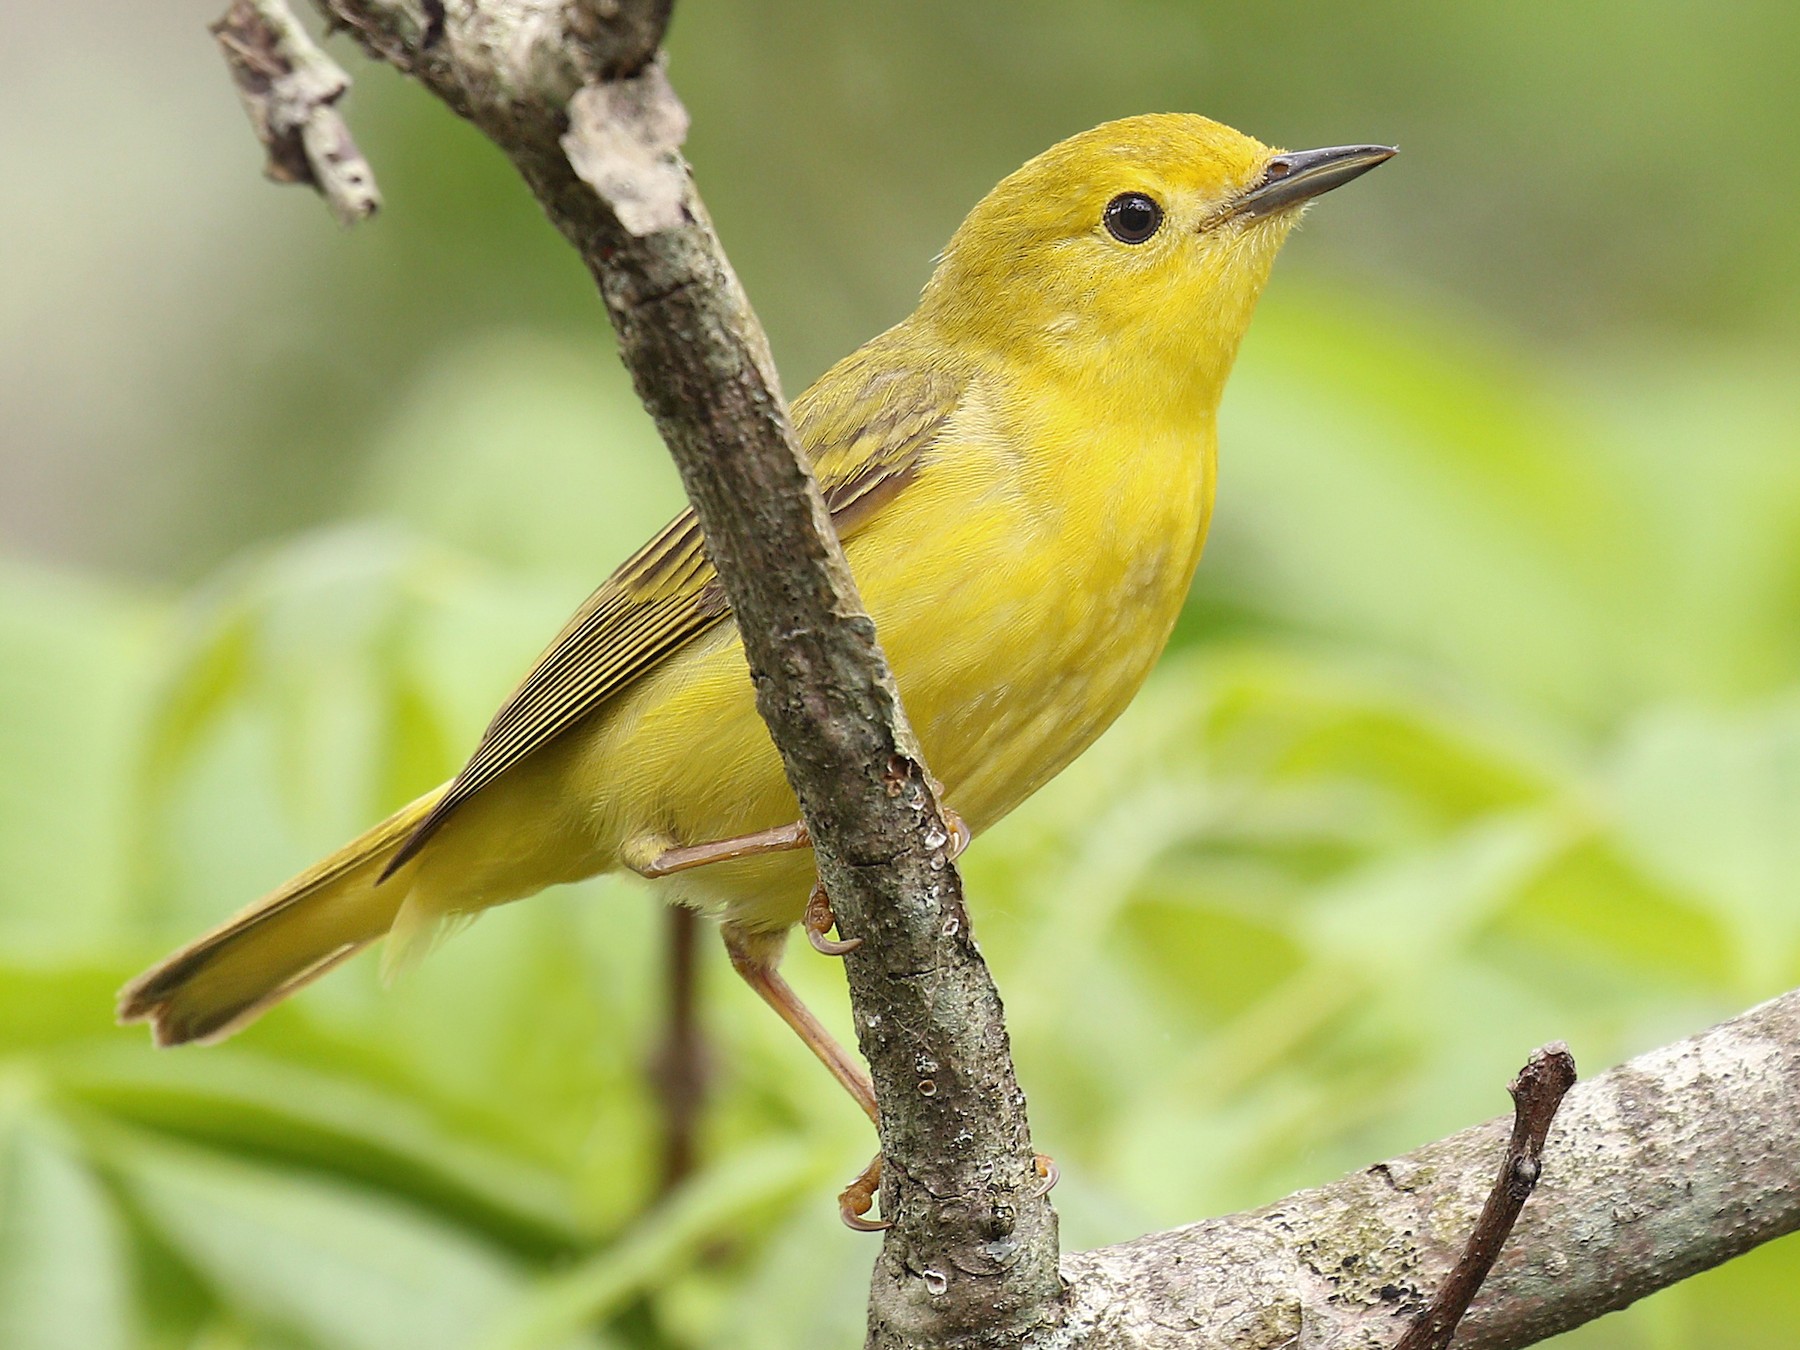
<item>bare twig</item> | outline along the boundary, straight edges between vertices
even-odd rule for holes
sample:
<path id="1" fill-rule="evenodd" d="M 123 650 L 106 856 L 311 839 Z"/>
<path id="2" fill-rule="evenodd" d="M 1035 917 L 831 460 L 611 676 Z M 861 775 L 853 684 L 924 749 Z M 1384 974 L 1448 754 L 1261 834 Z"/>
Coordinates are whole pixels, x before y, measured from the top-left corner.
<path id="1" fill-rule="evenodd" d="M 1501 1169 L 1460 1259 L 1440 1286 L 1430 1305 L 1395 1346 L 1395 1350 L 1446 1350 L 1467 1310 L 1486 1279 L 1542 1173 L 1542 1157 L 1547 1136 L 1562 1101 L 1576 1080 L 1575 1063 L 1566 1046 L 1559 1042 L 1536 1051 L 1509 1086 L 1515 1105 L 1514 1125 Z"/>
<path id="2" fill-rule="evenodd" d="M 651 1076 L 663 1116 L 663 1155 L 658 1197 L 666 1197 L 694 1172 L 698 1157 L 698 1135 L 709 1075 L 709 1056 L 699 1017 L 699 958 L 700 916 L 691 908 L 679 905 L 667 908 L 665 919 L 666 965 L 666 997 L 664 1035 L 651 1066 Z"/>
<path id="3" fill-rule="evenodd" d="M 210 29 L 222 50 L 256 134 L 267 150 L 266 175 L 277 182 L 310 184 L 319 192 L 341 224 L 351 225 L 376 213 L 381 202 L 372 171 L 357 147 L 335 105 L 350 87 L 349 77 L 311 39 L 282 0 L 234 0 L 227 12 Z"/>

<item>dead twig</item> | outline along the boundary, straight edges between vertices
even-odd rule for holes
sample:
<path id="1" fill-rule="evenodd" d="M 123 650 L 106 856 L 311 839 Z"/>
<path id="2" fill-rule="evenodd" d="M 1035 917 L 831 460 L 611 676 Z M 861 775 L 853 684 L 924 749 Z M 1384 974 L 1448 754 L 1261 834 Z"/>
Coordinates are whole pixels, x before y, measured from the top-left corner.
<path id="1" fill-rule="evenodd" d="M 312 40 L 282 0 L 234 0 L 229 9 L 210 29 L 224 54 L 249 119 L 267 153 L 265 175 L 277 182 L 310 184 L 320 193 L 341 225 L 353 225 L 377 212 L 381 201 L 372 171 L 335 106 L 351 86 L 349 78 Z"/>
<path id="2" fill-rule="evenodd" d="M 659 1199 L 670 1195 L 697 1169 L 698 1138 L 709 1078 L 709 1055 L 699 1016 L 699 961 L 700 915 L 688 906 L 672 905 L 666 910 L 666 1005 L 664 1035 L 649 1070 L 662 1115 L 663 1147 Z"/>
<path id="3" fill-rule="evenodd" d="M 1514 1125 L 1500 1172 L 1460 1258 L 1427 1307 L 1396 1345 L 1394 1350 L 1445 1350 L 1490 1271 L 1541 1175 L 1544 1142 L 1564 1098 L 1577 1079 L 1575 1063 L 1565 1044 L 1558 1042 L 1535 1051 L 1508 1088 L 1515 1105 Z"/>

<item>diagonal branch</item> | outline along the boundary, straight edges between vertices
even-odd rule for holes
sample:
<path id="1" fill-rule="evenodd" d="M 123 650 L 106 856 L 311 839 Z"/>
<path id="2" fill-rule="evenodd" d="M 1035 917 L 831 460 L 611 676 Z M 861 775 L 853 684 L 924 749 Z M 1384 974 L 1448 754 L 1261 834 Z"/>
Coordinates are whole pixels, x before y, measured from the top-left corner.
<path id="1" fill-rule="evenodd" d="M 795 443 L 763 334 L 720 247 L 679 152 L 687 120 L 654 56 L 668 0 L 450 0 L 428 7 L 383 0 L 317 0 L 370 53 L 413 75 L 497 142 L 594 275 L 620 339 L 621 353 L 678 466 L 739 625 L 762 711 L 800 802 L 842 932 L 865 940 L 846 965 L 859 1034 L 882 1108 L 883 1212 L 897 1220 L 885 1239 L 871 1294 L 871 1345 L 904 1346 L 960 1339 L 969 1346 L 1010 1346 L 1056 1320 L 1060 1306 L 1055 1218 L 1039 1179 L 996 990 L 974 944 L 936 795 L 815 484 Z"/>

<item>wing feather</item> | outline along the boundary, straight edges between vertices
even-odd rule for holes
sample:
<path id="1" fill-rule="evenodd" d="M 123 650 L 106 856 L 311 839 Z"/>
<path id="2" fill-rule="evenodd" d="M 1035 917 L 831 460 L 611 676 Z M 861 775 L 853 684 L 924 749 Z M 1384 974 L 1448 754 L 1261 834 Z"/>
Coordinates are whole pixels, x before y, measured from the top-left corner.
<path id="1" fill-rule="evenodd" d="M 580 722 L 679 649 L 730 616 L 730 607 L 706 553 L 699 524 L 689 507 L 591 593 L 496 714 L 470 759 L 382 873 L 384 879 L 414 855 L 456 809 L 539 748 Z M 958 401 L 964 381 L 945 372 L 895 364 L 879 339 L 835 367 L 794 404 L 794 422 L 840 536 L 846 538 L 914 477 Z"/>

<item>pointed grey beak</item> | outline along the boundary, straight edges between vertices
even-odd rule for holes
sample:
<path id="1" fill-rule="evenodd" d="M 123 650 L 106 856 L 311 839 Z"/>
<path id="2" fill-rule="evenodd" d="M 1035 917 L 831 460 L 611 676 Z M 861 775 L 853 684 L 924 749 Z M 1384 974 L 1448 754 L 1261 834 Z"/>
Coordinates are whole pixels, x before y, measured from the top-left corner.
<path id="1" fill-rule="evenodd" d="M 1395 147 L 1364 145 L 1284 152 L 1270 159 L 1262 179 L 1231 205 L 1226 214 L 1250 217 L 1262 216 L 1297 205 L 1349 182 L 1399 153 Z"/>

